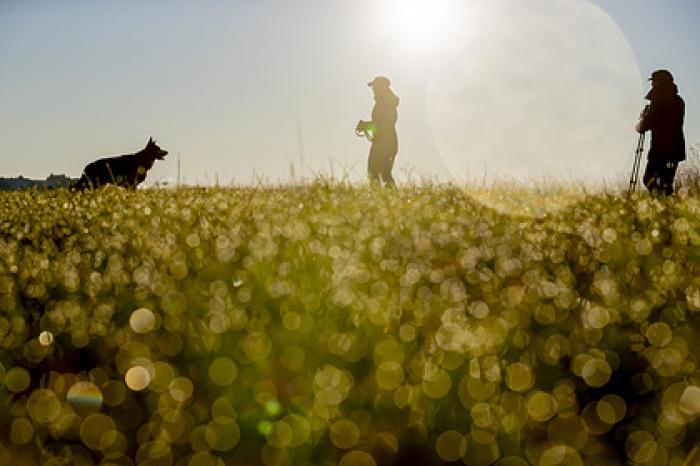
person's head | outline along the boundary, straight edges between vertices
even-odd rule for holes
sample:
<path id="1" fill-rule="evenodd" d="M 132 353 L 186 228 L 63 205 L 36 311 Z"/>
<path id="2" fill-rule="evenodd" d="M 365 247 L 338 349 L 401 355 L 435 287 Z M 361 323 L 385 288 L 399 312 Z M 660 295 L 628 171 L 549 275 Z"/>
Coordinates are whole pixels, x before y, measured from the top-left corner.
<path id="1" fill-rule="evenodd" d="M 379 94 L 382 94 L 390 89 L 390 83 L 389 79 L 383 76 L 378 76 L 373 80 L 368 83 L 368 86 L 371 87 L 374 93 L 375 97 Z"/>
<path id="2" fill-rule="evenodd" d="M 678 94 L 678 89 L 674 81 L 674 76 L 667 70 L 661 69 L 653 72 L 649 80 L 651 83 L 651 89 L 647 95 L 646 98 L 651 101 L 658 101 L 670 98 Z"/>
<path id="3" fill-rule="evenodd" d="M 651 83 L 652 87 L 662 86 L 666 86 L 674 84 L 674 79 L 671 73 L 668 70 L 663 69 L 657 70 L 652 73 L 649 79 Z"/>

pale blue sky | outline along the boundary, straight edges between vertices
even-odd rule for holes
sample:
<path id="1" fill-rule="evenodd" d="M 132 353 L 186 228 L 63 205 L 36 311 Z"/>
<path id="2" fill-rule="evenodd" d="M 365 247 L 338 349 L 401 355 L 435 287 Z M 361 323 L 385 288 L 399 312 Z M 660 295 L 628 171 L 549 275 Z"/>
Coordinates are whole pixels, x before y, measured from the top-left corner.
<path id="1" fill-rule="evenodd" d="M 427 96 L 433 65 L 441 59 L 445 43 L 412 42 L 404 27 L 403 37 L 394 26 L 400 21 L 379 4 L 396 0 L 324 0 L 190 1 L 0 0 L 0 176 L 44 177 L 53 172 L 78 177 L 84 164 L 98 157 L 137 151 L 151 135 L 172 154 L 149 174 L 149 181 L 175 178 L 177 155 L 181 153 L 183 178 L 190 182 L 251 182 L 253 171 L 272 181 L 288 179 L 292 162 L 299 174 L 299 141 L 297 126 L 301 128 L 307 171 L 328 171 L 331 159 L 337 173 L 350 169 L 361 179 L 365 170 L 368 144 L 352 134 L 357 119 L 369 117 L 373 99 L 365 83 L 376 75 L 387 74 L 401 100 L 399 126 L 400 150 L 396 170 L 399 180 L 410 167 L 418 174 L 444 176 L 452 170 L 432 129 L 440 124 L 430 120 Z M 698 58 L 700 3 L 695 0 L 594 0 L 596 4 L 615 21 L 627 39 L 643 77 L 660 66 L 672 70 L 687 105 L 686 133 L 688 142 L 700 142 L 700 87 Z M 473 31 L 476 43 L 494 27 L 469 23 L 467 13 L 463 23 L 457 13 L 455 28 Z M 635 136 L 631 130 L 638 111 L 625 106 L 620 115 L 629 115 L 629 146 L 634 146 Z M 617 167 L 632 158 L 628 150 L 608 154 Z M 545 107 L 528 112 L 554 112 L 562 109 Z M 512 20 L 505 11 L 502 27 Z M 461 6 L 483 0 L 461 0 Z M 511 94 L 521 92 L 515 80 Z M 621 83 L 605 83 L 611 90 Z M 567 132 L 564 125 L 551 131 Z M 488 75 L 474 77 L 488 82 Z M 551 0 L 532 0 L 533 5 Z"/>
<path id="2" fill-rule="evenodd" d="M 651 0 L 593 0 L 597 4 L 613 18 L 629 41 L 642 72 L 648 74 L 655 69 L 666 68 L 673 73 L 680 92 L 686 102 L 686 138 L 689 143 L 700 144 L 700 78 L 700 54 L 698 50 L 700 42 L 700 2 L 693 0 L 669 0 L 665 1 Z"/>

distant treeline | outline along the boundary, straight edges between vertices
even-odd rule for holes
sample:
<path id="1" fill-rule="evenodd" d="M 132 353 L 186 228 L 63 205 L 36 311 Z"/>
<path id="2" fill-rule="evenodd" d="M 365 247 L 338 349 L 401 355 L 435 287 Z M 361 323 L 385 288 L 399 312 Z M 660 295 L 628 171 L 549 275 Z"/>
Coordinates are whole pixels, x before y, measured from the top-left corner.
<path id="1" fill-rule="evenodd" d="M 14 178 L 8 178 L 0 177 L 0 191 L 9 191 L 33 188 L 45 188 L 49 189 L 54 188 L 68 187 L 73 182 L 77 181 L 62 174 L 58 175 L 51 174 L 44 180 L 36 180 L 25 178 L 21 176 Z"/>

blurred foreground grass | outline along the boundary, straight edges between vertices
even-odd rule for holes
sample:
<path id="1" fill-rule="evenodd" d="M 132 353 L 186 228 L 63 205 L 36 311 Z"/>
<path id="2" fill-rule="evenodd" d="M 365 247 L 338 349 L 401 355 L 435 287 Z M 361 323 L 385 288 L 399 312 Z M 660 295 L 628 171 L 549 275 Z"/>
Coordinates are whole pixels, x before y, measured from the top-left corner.
<path id="1" fill-rule="evenodd" d="M 0 464 L 299 465 L 353 466 L 466 463 L 472 465 L 682 464 L 700 438 L 700 198 L 692 194 L 661 200 L 638 194 L 629 199 L 613 194 L 590 195 L 543 217 L 509 216 L 484 206 L 456 187 L 405 187 L 394 192 L 320 183 L 296 188 L 144 190 L 132 194 L 117 188 L 82 194 L 28 191 L 0 194 Z M 496 191 L 486 193 L 511 205 L 520 194 Z"/>

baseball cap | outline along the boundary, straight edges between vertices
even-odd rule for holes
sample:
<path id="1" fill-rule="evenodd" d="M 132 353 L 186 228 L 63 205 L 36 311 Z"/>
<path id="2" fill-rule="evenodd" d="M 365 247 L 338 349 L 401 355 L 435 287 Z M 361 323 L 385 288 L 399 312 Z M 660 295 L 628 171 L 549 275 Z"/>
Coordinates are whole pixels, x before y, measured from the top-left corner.
<path id="1" fill-rule="evenodd" d="M 370 81 L 367 85 L 371 87 L 377 87 L 375 86 L 384 87 L 389 87 L 390 83 L 389 79 L 383 76 L 379 76 L 374 79 L 374 80 Z"/>

